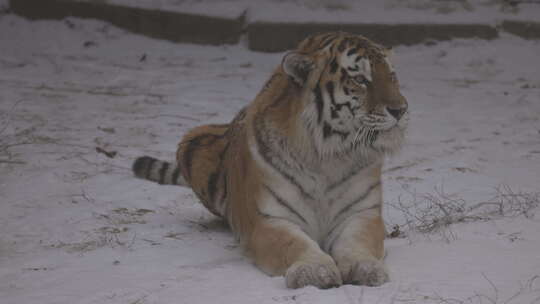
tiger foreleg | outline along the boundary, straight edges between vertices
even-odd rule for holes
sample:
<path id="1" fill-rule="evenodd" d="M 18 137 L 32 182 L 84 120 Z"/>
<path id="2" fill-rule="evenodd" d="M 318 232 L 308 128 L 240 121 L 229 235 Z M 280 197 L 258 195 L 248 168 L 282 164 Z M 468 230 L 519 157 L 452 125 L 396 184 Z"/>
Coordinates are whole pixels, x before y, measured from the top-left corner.
<path id="1" fill-rule="evenodd" d="M 285 275 L 286 285 L 290 288 L 298 288 L 310 285 L 320 288 L 329 288 L 339 286 L 342 284 L 341 276 L 336 264 L 331 256 L 322 251 L 318 244 L 310 238 L 296 225 L 286 220 L 273 218 L 265 218 L 256 224 L 251 240 L 250 248 L 255 262 L 259 268 L 271 275 Z"/>
<path id="2" fill-rule="evenodd" d="M 364 211 L 351 217 L 345 221 L 341 233 L 331 240 L 328 251 L 336 262 L 341 274 L 344 283 L 359 285 L 378 286 L 390 280 L 389 276 L 386 268 L 382 261 L 384 254 L 384 225 L 378 208 Z"/>

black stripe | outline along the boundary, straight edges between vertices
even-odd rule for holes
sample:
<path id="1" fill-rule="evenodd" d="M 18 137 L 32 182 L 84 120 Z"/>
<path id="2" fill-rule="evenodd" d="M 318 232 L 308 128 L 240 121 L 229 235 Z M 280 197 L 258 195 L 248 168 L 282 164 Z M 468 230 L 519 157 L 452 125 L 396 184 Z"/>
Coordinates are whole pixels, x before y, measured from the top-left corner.
<path id="1" fill-rule="evenodd" d="M 338 50 L 339 52 L 343 52 L 345 49 L 347 42 L 348 44 L 348 39 L 343 39 L 338 46 Z"/>
<path id="2" fill-rule="evenodd" d="M 180 174 L 180 168 L 177 166 L 174 170 L 172 174 L 172 179 L 171 183 L 176 185 L 180 184 L 178 182 L 178 178 Z"/>
<path id="3" fill-rule="evenodd" d="M 219 156 L 219 166 L 221 167 L 222 164 L 224 160 L 225 156 L 230 146 L 231 142 L 229 141 L 228 141 L 223 149 L 220 153 Z"/>
<path id="4" fill-rule="evenodd" d="M 340 108 L 341 110 L 341 106 L 340 105 L 338 109 L 336 106 L 338 105 L 332 105 L 330 108 L 331 119 L 335 119 L 339 118 L 338 111 Z"/>
<path id="5" fill-rule="evenodd" d="M 262 132 L 266 127 L 264 126 L 265 122 L 265 118 L 264 117 L 270 109 L 279 107 L 284 102 L 288 100 L 284 97 L 290 94 L 289 90 L 293 87 L 287 85 L 287 89 L 283 90 L 280 95 L 273 100 L 271 104 L 264 108 L 261 112 L 257 113 L 253 122 L 253 128 L 255 132 L 255 137 L 258 151 L 264 160 L 292 184 L 296 186 L 304 197 L 314 199 L 312 195 L 305 191 L 295 178 L 275 164 L 280 161 L 280 157 L 267 145 L 264 139 L 268 137 Z M 279 162 L 284 167 L 289 167 L 285 162 Z M 322 110 L 319 114 L 322 119 Z"/>
<path id="6" fill-rule="evenodd" d="M 326 90 L 327 90 L 330 97 L 331 101 L 332 104 L 336 104 L 335 100 L 334 91 L 334 83 L 332 81 L 328 81 L 330 82 L 327 82 L 325 86 L 326 86 Z"/>
<path id="7" fill-rule="evenodd" d="M 278 216 L 272 215 L 265 213 L 264 213 L 259 210 L 256 212 L 261 216 L 267 219 L 277 219 L 284 220 L 290 222 L 290 219 L 285 217 Z"/>
<path id="8" fill-rule="evenodd" d="M 189 141 L 187 147 L 182 156 L 182 159 L 184 162 L 183 168 L 184 167 L 186 171 L 186 180 L 189 182 L 191 179 L 191 174 L 192 164 L 193 154 L 195 150 L 196 147 L 198 146 L 200 137 L 199 138 L 195 138 Z"/>
<path id="9" fill-rule="evenodd" d="M 186 170 L 186 178 L 188 181 L 191 180 L 192 170 L 192 164 L 194 153 L 197 148 L 201 146 L 203 140 L 209 138 L 213 139 L 203 145 L 210 145 L 222 137 L 224 135 L 218 135 L 209 133 L 205 133 L 195 137 L 186 142 L 181 143 L 188 145 L 185 151 L 182 156 L 184 162 L 184 166 Z"/>
<path id="10" fill-rule="evenodd" d="M 339 237 L 341 235 L 338 235 L 334 237 L 330 243 L 328 247 L 328 254 L 332 255 L 333 253 L 333 248 L 335 243 Z M 336 225 L 332 231 L 332 233 L 334 229 L 340 225 Z M 330 235 L 330 234 L 331 233 L 327 234 Z"/>
<path id="11" fill-rule="evenodd" d="M 229 140 L 219 155 L 219 163 L 217 164 L 217 168 L 214 173 L 211 174 L 208 180 L 207 185 L 207 190 L 209 197 L 209 201 L 213 204 L 215 205 L 215 196 L 217 191 L 218 185 L 218 180 L 221 175 L 222 175 L 223 163 L 225 156 L 225 155 L 228 150 L 230 145 L 230 141 Z"/>
<path id="12" fill-rule="evenodd" d="M 329 137 L 330 135 L 331 137 L 332 131 L 331 133 L 332 128 L 330 126 L 327 122 L 325 122 L 323 128 L 323 138 L 325 138 L 325 139 Z"/>
<path id="13" fill-rule="evenodd" d="M 147 156 L 141 156 L 143 157 L 138 157 L 134 162 L 132 166 L 132 170 L 134 174 L 138 177 L 143 178 L 145 178 L 146 174 L 146 167 L 148 162 L 154 158 Z"/>
<path id="14" fill-rule="evenodd" d="M 270 153 L 269 149 L 259 138 L 258 140 L 257 138 L 259 151 L 265 160 L 284 177 L 291 183 L 297 187 L 299 189 L 303 196 L 313 199 L 313 196 L 305 191 L 303 188 L 294 177 L 277 167 L 270 157 L 269 155 Z"/>
<path id="15" fill-rule="evenodd" d="M 354 176 L 356 176 L 359 172 L 361 170 L 365 168 L 365 166 L 361 165 L 359 166 L 353 170 L 351 170 L 349 174 L 348 174 L 338 181 L 330 185 L 326 188 L 326 192 L 330 192 L 336 188 L 338 186 L 344 183 Z"/>
<path id="16" fill-rule="evenodd" d="M 380 181 L 379 181 L 372 185 L 363 193 L 357 198 L 343 208 L 338 212 L 334 218 L 335 219 L 339 218 L 342 214 L 344 214 L 349 211 L 352 207 L 364 200 L 374 189 L 380 186 Z M 373 207 L 368 207 L 370 208 L 359 210 L 361 211 L 370 209 Z"/>
<path id="17" fill-rule="evenodd" d="M 308 38 L 305 44 L 305 47 L 308 48 L 310 48 L 308 47 L 312 44 L 315 37 L 316 36 L 312 36 Z"/>
<path id="18" fill-rule="evenodd" d="M 335 34 L 332 33 L 328 34 L 323 37 L 322 36 L 321 42 L 319 46 L 320 49 L 323 49 L 333 42 L 335 39 L 334 35 Z"/>
<path id="19" fill-rule="evenodd" d="M 207 185 L 207 191 L 209 198 L 209 202 L 213 204 L 214 204 L 214 200 L 217 189 L 217 182 L 222 169 L 218 168 L 216 171 L 211 174 L 208 180 Z"/>
<path id="20" fill-rule="evenodd" d="M 148 163 L 146 167 L 146 173 L 145 178 L 147 179 L 151 179 L 152 168 L 155 162 L 157 162 L 157 159 L 153 158 L 152 158 L 148 160 Z"/>
<path id="21" fill-rule="evenodd" d="M 333 43 L 335 39 L 333 37 L 331 38 L 326 41 L 322 43 L 321 44 L 319 48 L 322 49 L 326 48 L 329 45 Z"/>
<path id="22" fill-rule="evenodd" d="M 324 108 L 324 104 L 321 91 L 320 86 L 318 83 L 314 90 L 315 98 L 315 103 L 316 105 L 318 118 L 317 119 L 318 123 L 321 123 L 322 119 L 322 116 Z"/>
<path id="23" fill-rule="evenodd" d="M 348 76 L 348 72 L 343 68 L 341 68 L 340 71 L 341 72 L 340 81 L 342 84 L 345 81 Z"/>
<path id="24" fill-rule="evenodd" d="M 275 81 L 278 76 L 278 74 L 273 74 L 266 82 L 263 86 L 263 87 L 260 93 L 258 94 L 260 94 L 265 91 L 269 89 L 274 81 Z M 245 108 L 243 108 L 237 115 L 238 118 L 238 115 L 245 115 Z M 236 120 L 235 118 L 233 121 Z"/>
<path id="25" fill-rule="evenodd" d="M 246 114 L 246 107 L 244 107 L 238 112 L 231 122 L 231 126 L 245 118 Z M 273 75 L 272 78 L 274 77 Z M 229 128 L 228 131 L 230 128 L 229 126 Z"/>
<path id="26" fill-rule="evenodd" d="M 259 117 L 265 112 L 261 112 L 254 121 L 254 129 L 256 134 L 256 138 L 257 148 L 259 153 L 268 164 L 270 165 L 285 178 L 292 184 L 296 186 L 300 191 L 303 196 L 308 198 L 313 199 L 312 195 L 305 191 L 295 178 L 283 170 L 282 170 L 277 166 L 272 158 L 272 152 L 270 148 L 266 144 L 263 140 L 264 135 L 260 131 L 261 126 L 257 125 L 262 123 L 263 119 Z"/>
<path id="27" fill-rule="evenodd" d="M 164 184 L 165 180 L 165 176 L 167 172 L 168 166 L 169 168 L 169 163 L 165 162 L 163 162 L 162 166 L 159 171 L 159 184 Z"/>
<path id="28" fill-rule="evenodd" d="M 321 37 L 319 38 L 322 42 L 323 41 L 333 36 L 335 34 L 331 32 L 328 33 L 322 34 L 321 33 Z"/>
<path id="29" fill-rule="evenodd" d="M 338 68 L 338 64 L 335 57 L 334 57 L 330 63 L 330 73 L 334 74 L 334 72 L 335 74 Z"/>
<path id="30" fill-rule="evenodd" d="M 357 48 L 353 48 L 349 50 L 346 54 L 348 56 L 349 56 L 357 52 L 358 50 Z"/>
<path id="31" fill-rule="evenodd" d="M 339 240 L 340 235 L 338 235 L 334 237 L 328 246 L 328 253 L 332 254 L 333 248 L 334 245 L 337 240 L 338 238 Z M 327 237 L 331 236 L 334 231 L 344 222 L 342 221 L 338 221 L 329 231 L 327 234 Z M 370 207 L 359 210 L 358 210 L 354 213 L 358 213 L 373 209 L 379 208 L 380 206 L 381 205 L 376 205 Z"/>
<path id="32" fill-rule="evenodd" d="M 341 137 L 342 140 L 344 140 L 348 137 L 350 133 L 345 131 L 340 131 L 333 128 L 325 121 L 323 125 L 323 138 L 326 139 L 331 136 L 333 135 L 337 135 Z"/>
<path id="33" fill-rule="evenodd" d="M 275 193 L 271 188 L 266 185 L 264 185 L 265 188 L 280 205 L 296 215 L 300 220 L 306 224 L 308 224 L 306 219 L 297 211 L 290 206 L 289 203 L 284 200 Z"/>
<path id="34" fill-rule="evenodd" d="M 223 204 L 226 199 L 228 195 L 228 188 L 227 184 L 228 176 L 226 171 L 224 171 L 224 172 L 222 175 L 222 186 L 223 188 L 219 202 L 220 205 Z"/>

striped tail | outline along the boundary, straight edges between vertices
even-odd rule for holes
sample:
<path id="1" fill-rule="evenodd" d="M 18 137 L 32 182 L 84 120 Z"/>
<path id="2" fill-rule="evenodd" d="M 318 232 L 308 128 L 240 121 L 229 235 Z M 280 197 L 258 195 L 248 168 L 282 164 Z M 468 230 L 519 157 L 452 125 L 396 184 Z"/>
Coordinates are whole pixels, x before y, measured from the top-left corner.
<path id="1" fill-rule="evenodd" d="M 185 179 L 183 177 L 180 171 L 180 168 L 175 164 L 168 162 L 159 160 L 155 158 L 147 156 L 144 156 L 137 158 L 133 164 L 132 169 L 134 173 L 137 177 L 145 179 L 156 182 L 160 184 L 169 185 L 186 185 Z"/>

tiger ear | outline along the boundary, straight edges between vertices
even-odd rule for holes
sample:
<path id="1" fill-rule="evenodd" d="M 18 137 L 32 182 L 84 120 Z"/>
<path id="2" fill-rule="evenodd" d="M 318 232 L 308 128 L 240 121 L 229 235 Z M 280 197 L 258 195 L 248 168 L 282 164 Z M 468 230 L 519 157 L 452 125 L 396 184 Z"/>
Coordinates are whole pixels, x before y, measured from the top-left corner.
<path id="1" fill-rule="evenodd" d="M 306 55 L 301 54 L 296 52 L 288 52 L 284 57 L 282 61 L 282 67 L 285 73 L 291 77 L 298 85 L 303 86 L 306 82 L 308 78 L 309 74 L 315 67 L 315 62 L 310 58 Z"/>

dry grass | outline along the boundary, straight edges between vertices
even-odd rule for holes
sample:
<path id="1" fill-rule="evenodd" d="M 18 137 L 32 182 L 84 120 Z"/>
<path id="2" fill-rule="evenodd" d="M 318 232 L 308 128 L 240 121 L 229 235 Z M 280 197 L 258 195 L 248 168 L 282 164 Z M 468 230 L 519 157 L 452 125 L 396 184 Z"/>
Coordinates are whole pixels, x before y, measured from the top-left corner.
<path id="1" fill-rule="evenodd" d="M 118 228 L 116 227 L 104 226 L 89 232 L 85 232 L 86 235 L 82 241 L 78 242 L 64 242 L 60 241 L 49 246 L 53 248 L 61 248 L 70 253 L 76 253 L 81 254 L 105 247 L 113 248 L 120 247 L 131 248 L 136 238 L 136 234 L 133 234 L 131 240 L 126 233 L 129 229 L 126 227 Z"/>
<path id="2" fill-rule="evenodd" d="M 534 218 L 536 207 L 540 206 L 540 193 L 534 193 L 516 192 L 507 185 L 496 187 L 496 193 L 492 199 L 485 202 L 471 203 L 460 197 L 445 193 L 443 189 L 436 189 L 434 194 L 426 194 L 408 193 L 411 199 L 405 200 L 400 197 L 396 203 L 386 203 L 391 207 L 400 211 L 406 222 L 402 225 L 395 226 L 394 231 L 415 231 L 423 233 L 437 232 L 449 227 L 451 224 L 479 221 L 485 221 L 507 217 L 512 217 L 523 216 L 526 218 Z"/>
<path id="3" fill-rule="evenodd" d="M 16 158 L 18 155 L 12 152 L 11 149 L 18 146 L 47 143 L 53 143 L 56 141 L 49 137 L 36 135 L 36 131 L 46 123 L 44 121 L 36 119 L 36 122 L 31 126 L 23 128 L 14 128 L 14 131 L 10 135 L 6 134 L 9 127 L 14 119 L 16 108 L 25 100 L 22 99 L 15 102 L 7 112 L 0 112 L 0 163 L 15 164 L 26 164 L 26 162 Z M 29 122 L 34 120 L 26 118 Z"/>

